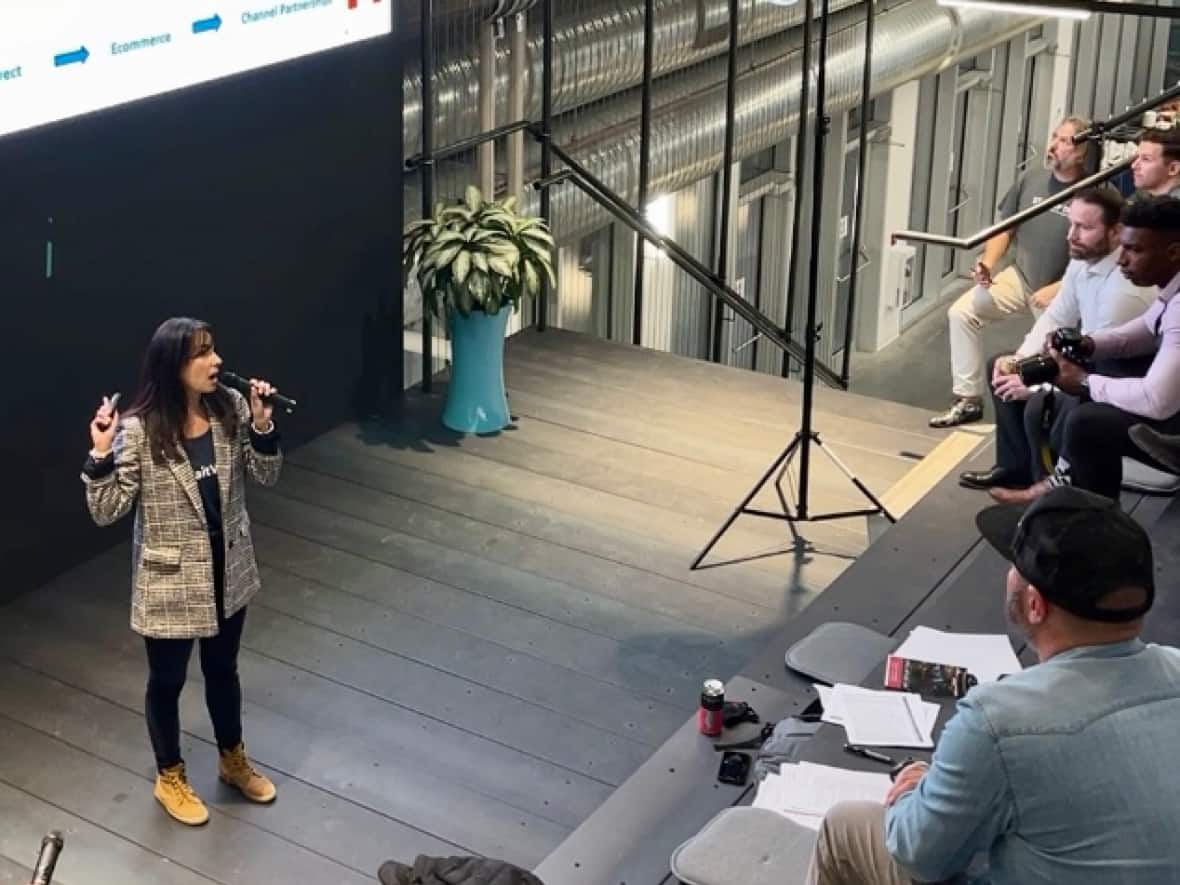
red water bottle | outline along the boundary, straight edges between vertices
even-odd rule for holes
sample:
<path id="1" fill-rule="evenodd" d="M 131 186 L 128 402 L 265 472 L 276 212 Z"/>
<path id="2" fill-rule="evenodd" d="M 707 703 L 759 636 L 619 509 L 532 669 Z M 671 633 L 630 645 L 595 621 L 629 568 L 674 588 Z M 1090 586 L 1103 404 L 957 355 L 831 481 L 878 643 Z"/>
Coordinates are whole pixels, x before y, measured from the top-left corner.
<path id="1" fill-rule="evenodd" d="M 703 686 L 698 714 L 698 728 L 701 734 L 711 737 L 719 736 L 722 732 L 724 718 L 723 714 L 725 697 L 724 692 L 724 685 L 720 680 L 710 679 L 705 681 Z"/>

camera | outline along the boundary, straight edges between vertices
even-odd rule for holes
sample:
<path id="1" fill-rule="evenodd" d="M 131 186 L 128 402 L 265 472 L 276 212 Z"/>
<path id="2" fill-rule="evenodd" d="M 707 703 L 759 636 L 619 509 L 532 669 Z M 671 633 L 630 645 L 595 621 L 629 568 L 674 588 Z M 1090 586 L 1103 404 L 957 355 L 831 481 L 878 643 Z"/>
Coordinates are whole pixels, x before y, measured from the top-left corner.
<path id="1" fill-rule="evenodd" d="M 1058 366 L 1053 357 L 1047 354 L 1039 354 L 1017 361 L 1015 371 L 1020 377 L 1023 384 L 1028 387 L 1054 381 L 1059 371 Z M 1088 361 L 1084 349 L 1085 336 L 1078 329 L 1062 328 L 1055 331 L 1052 336 L 1052 347 L 1065 358 L 1084 367 L 1088 367 Z"/>

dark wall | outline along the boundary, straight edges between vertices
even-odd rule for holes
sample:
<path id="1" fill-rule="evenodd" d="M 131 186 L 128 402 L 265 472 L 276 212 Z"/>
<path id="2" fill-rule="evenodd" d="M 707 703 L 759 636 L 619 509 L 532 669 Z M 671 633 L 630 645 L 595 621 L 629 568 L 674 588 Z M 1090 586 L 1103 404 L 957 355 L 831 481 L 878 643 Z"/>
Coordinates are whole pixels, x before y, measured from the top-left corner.
<path id="1" fill-rule="evenodd" d="M 0 494 L 0 599 L 16 595 L 127 536 L 129 524 L 101 531 L 89 522 L 78 473 L 89 444 L 87 424 L 102 394 L 121 390 L 126 404 L 134 392 L 141 353 L 155 326 L 171 315 L 193 315 L 212 322 L 227 368 L 268 378 L 302 403 L 298 414 L 279 423 L 291 446 L 377 405 L 401 384 L 400 295 L 398 263 L 401 216 L 401 65 L 395 37 L 367 42 L 0 140 L 0 293 L 3 321 L 0 345 L 0 454 L 7 478 Z M 53 241 L 53 274 L 46 278 L 46 241 Z"/>

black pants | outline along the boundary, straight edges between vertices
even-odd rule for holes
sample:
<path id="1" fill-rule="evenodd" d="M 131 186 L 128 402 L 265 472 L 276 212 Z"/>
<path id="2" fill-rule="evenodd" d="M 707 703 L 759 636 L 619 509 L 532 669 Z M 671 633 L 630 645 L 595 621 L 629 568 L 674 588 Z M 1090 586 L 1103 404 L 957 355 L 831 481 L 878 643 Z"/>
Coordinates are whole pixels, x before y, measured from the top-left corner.
<path id="1" fill-rule="evenodd" d="M 992 390 L 992 397 L 997 423 L 996 449 L 998 466 L 1011 473 L 1015 485 L 1029 485 L 1046 476 L 1053 468 L 1052 464 L 1064 445 L 1065 415 L 1083 402 L 1080 398 L 1055 390 L 1051 392 L 1039 391 L 1025 401 L 1001 401 Z M 1101 374 L 1113 377 L 1142 377 L 1150 365 L 1151 357 L 1128 360 L 1106 361 L 1096 368 Z M 996 356 L 987 361 L 987 378 L 991 378 Z M 1050 448 L 1049 459 L 1046 465 L 1044 448 L 1047 442 Z"/>
<path id="2" fill-rule="evenodd" d="M 1068 396 L 1055 391 L 1051 399 L 1047 399 L 1045 394 L 1037 392 L 1028 400 L 1002 401 L 992 389 L 991 393 L 996 419 L 996 464 L 1010 474 L 1014 486 L 1029 486 L 1044 474 L 1041 459 L 1042 440 L 1046 437 L 1042 430 L 1042 421 L 1046 408 L 1050 408 L 1050 420 L 1053 407 L 1058 405 L 1058 398 Z M 992 357 L 987 363 L 987 376 L 990 382 L 996 357 Z"/>
<path id="3" fill-rule="evenodd" d="M 220 537 L 213 539 L 215 588 L 219 633 L 214 637 L 200 639 L 200 662 L 205 684 L 206 701 L 218 746 L 223 750 L 232 749 L 242 741 L 241 693 L 237 664 L 241 636 L 246 613 L 244 608 L 227 620 L 224 616 L 224 548 Z M 162 639 L 145 637 L 149 674 L 146 695 L 146 718 L 158 769 L 163 770 L 182 762 L 180 746 L 179 698 L 185 682 L 194 639 Z"/>
<path id="4" fill-rule="evenodd" d="M 1180 414 L 1161 420 L 1148 419 L 1103 403 L 1077 402 L 1057 415 L 1050 433 L 1051 445 L 1058 454 L 1056 473 L 1076 486 L 1117 500 L 1122 488 L 1122 457 L 1130 457 L 1162 470 L 1166 470 L 1136 446 L 1129 437 L 1128 430 L 1136 424 L 1144 424 L 1169 434 L 1180 433 Z"/>

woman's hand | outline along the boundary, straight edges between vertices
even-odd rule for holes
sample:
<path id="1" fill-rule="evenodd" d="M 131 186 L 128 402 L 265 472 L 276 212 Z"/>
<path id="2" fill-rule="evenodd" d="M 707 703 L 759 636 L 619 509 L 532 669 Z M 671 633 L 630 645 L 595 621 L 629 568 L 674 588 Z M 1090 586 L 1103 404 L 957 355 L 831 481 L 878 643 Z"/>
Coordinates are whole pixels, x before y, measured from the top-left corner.
<path id="1" fill-rule="evenodd" d="M 104 396 L 103 400 L 90 424 L 90 433 L 94 453 L 104 455 L 111 450 L 116 432 L 119 414 L 114 408 L 114 404 L 109 397 Z"/>
<path id="2" fill-rule="evenodd" d="M 263 397 L 270 396 L 278 391 L 265 380 L 250 378 L 250 405 L 255 432 L 264 433 L 269 428 L 273 412 L 273 406 L 263 401 Z"/>

